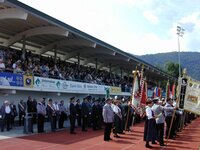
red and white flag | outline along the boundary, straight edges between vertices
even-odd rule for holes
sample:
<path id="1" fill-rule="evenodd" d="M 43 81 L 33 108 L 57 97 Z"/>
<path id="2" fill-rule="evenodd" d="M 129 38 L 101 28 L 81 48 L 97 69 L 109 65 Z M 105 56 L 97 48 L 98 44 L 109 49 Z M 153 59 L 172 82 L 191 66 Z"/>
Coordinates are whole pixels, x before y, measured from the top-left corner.
<path id="1" fill-rule="evenodd" d="M 133 89 L 132 94 L 132 106 L 133 104 L 136 108 L 139 104 L 140 96 L 140 88 L 139 81 L 138 72 L 134 78 L 133 88 L 132 91 Z"/>
<path id="2" fill-rule="evenodd" d="M 142 83 L 143 81 L 142 85 L 141 90 L 141 102 L 139 102 L 143 105 L 147 104 L 146 103 L 147 97 L 148 99 L 147 94 L 147 82 L 143 79 Z"/>

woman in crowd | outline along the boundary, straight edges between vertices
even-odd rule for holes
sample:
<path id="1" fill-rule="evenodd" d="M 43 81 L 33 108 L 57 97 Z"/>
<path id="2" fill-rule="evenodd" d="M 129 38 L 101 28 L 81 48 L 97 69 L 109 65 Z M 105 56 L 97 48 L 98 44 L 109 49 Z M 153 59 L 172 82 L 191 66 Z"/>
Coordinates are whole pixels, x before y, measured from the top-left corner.
<path id="1" fill-rule="evenodd" d="M 122 121 L 122 115 L 121 110 L 118 105 L 120 104 L 119 100 L 114 100 L 112 107 L 114 112 L 114 130 L 113 128 L 114 137 L 118 138 L 121 137 L 116 134 L 118 133 L 122 133 L 123 132 Z"/>
<path id="2" fill-rule="evenodd" d="M 153 148 L 150 144 L 149 146 L 149 141 L 152 141 L 152 144 L 156 144 L 155 139 L 156 141 L 156 120 L 155 122 L 156 117 L 155 117 L 153 112 L 151 108 L 153 105 L 153 104 L 152 100 L 147 100 L 146 103 L 147 107 L 146 105 L 146 119 L 144 129 L 144 141 L 146 141 L 145 147 L 148 148 Z"/>

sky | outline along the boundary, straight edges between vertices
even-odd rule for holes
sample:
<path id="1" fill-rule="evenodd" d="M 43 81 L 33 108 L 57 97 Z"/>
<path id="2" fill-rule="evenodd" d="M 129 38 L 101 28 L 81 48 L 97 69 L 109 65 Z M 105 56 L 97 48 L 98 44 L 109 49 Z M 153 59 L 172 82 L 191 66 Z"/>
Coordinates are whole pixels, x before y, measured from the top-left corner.
<path id="1" fill-rule="evenodd" d="M 136 55 L 140 55 L 160 53 L 175 51 L 178 51 L 178 45 L 177 26 L 181 26 L 185 30 L 183 37 L 180 37 L 180 51 L 187 51 L 200 52 L 200 6 L 200 0 L 47 0 L 18 0 L 28 5 L 70 25 L 88 34 L 101 40 L 126 52 Z"/>

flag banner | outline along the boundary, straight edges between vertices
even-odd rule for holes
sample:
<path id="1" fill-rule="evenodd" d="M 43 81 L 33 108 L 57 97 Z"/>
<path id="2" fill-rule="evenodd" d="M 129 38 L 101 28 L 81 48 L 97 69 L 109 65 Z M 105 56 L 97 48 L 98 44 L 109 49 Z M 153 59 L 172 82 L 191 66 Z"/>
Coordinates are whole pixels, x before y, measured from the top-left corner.
<path id="1" fill-rule="evenodd" d="M 185 96 L 186 92 L 186 88 L 188 84 L 187 81 L 188 83 L 187 78 L 183 77 L 179 79 L 179 85 L 180 91 L 179 95 L 180 93 L 179 97 L 180 95 L 179 104 L 179 108 L 183 109 L 184 107 Z"/>
<path id="2" fill-rule="evenodd" d="M 140 104 L 142 105 L 146 105 L 147 93 L 147 83 L 144 77 L 144 64 L 141 71 L 140 80 Z"/>
<path id="3" fill-rule="evenodd" d="M 147 83 L 148 82 L 142 81 L 144 82 L 143 85 L 142 89 L 141 90 L 141 102 L 139 102 L 143 105 L 146 105 L 147 93 Z"/>
<path id="4" fill-rule="evenodd" d="M 170 85 L 168 80 L 166 87 L 166 99 L 169 99 L 170 97 Z"/>
<path id="5" fill-rule="evenodd" d="M 185 95 L 184 105 L 184 109 L 186 110 L 194 113 L 200 115 L 200 83 L 199 81 L 195 81 L 191 79 L 188 82 Z"/>
<path id="6" fill-rule="evenodd" d="M 159 97 L 160 99 L 161 95 L 161 88 L 159 87 L 157 91 L 157 97 Z"/>
<path id="7" fill-rule="evenodd" d="M 176 98 L 176 87 L 175 82 L 172 87 L 172 97 Z"/>
<path id="8" fill-rule="evenodd" d="M 158 93 L 158 87 L 155 87 L 154 89 L 152 98 L 153 98 L 157 97 Z"/>
<path id="9" fill-rule="evenodd" d="M 132 106 L 133 104 L 136 108 L 140 103 L 140 83 L 138 74 L 138 72 L 136 76 L 135 76 L 133 89 L 131 90 L 133 90 L 132 93 Z"/>

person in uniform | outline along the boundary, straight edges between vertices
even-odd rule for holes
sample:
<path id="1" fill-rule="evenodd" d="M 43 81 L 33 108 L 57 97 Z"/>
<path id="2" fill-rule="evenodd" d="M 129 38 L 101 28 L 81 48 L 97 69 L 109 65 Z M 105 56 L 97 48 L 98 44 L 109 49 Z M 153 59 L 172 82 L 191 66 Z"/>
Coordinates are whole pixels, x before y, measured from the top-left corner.
<path id="1" fill-rule="evenodd" d="M 43 133 L 44 131 L 44 124 L 46 112 L 46 108 L 43 102 L 43 99 L 39 99 L 41 100 L 37 103 L 37 114 L 38 120 L 37 125 L 38 133 Z"/>
<path id="2" fill-rule="evenodd" d="M 105 102 L 105 105 L 103 106 L 103 110 L 102 114 L 105 125 L 104 134 L 104 141 L 108 141 L 113 139 L 110 138 L 111 132 L 111 131 L 113 123 L 114 118 L 114 114 L 113 110 L 111 106 L 112 100 L 111 98 L 107 98 Z"/>
<path id="3" fill-rule="evenodd" d="M 98 122 L 100 118 L 99 117 L 99 111 L 98 107 L 99 103 L 98 105 L 98 100 L 94 100 L 94 103 L 92 107 L 92 120 L 93 124 L 92 122 L 93 126 L 93 130 L 97 130 L 98 124 Z"/>
<path id="4" fill-rule="evenodd" d="M 74 132 L 75 127 L 76 115 L 75 99 L 75 98 L 76 97 L 71 97 L 70 99 L 70 103 L 69 107 L 70 115 L 69 117 L 70 121 L 70 134 L 76 134 L 76 132 Z"/>
<path id="5" fill-rule="evenodd" d="M 166 116 L 165 120 L 167 125 L 166 128 L 165 138 L 167 138 L 169 134 L 169 138 L 171 139 L 174 139 L 175 137 L 175 124 L 173 121 L 172 126 L 170 134 L 169 131 L 172 119 L 173 112 L 175 108 L 173 106 L 173 101 L 170 97 L 168 100 L 167 98 L 167 102 L 165 106 L 164 107 L 165 116 Z"/>
<path id="6" fill-rule="evenodd" d="M 81 126 L 81 108 L 80 99 L 77 99 L 76 103 L 77 101 L 76 108 L 77 116 L 77 120 L 78 126 Z"/>
<path id="7" fill-rule="evenodd" d="M 12 112 L 9 101 L 6 100 L 2 106 L 0 110 L 2 118 L 1 131 L 2 132 L 4 131 L 4 127 L 6 123 L 7 131 L 11 130 L 10 129 L 11 123 L 11 110 Z"/>
<path id="8" fill-rule="evenodd" d="M 86 126 L 87 128 L 88 122 L 88 118 L 89 112 L 88 101 L 87 96 L 85 99 L 84 97 L 81 107 L 82 122 L 82 131 L 87 131 Z"/>
<path id="9" fill-rule="evenodd" d="M 59 127 L 60 110 L 59 110 L 59 105 L 57 101 L 54 102 L 53 105 L 55 109 L 55 112 L 56 112 L 56 120 L 55 120 L 56 123 L 55 123 L 55 127 L 57 129 L 57 124 L 58 124 Z M 58 123 L 57 123 L 58 122 Z"/>
<path id="10" fill-rule="evenodd" d="M 24 118 L 26 114 L 26 105 L 23 100 L 20 100 L 19 104 L 18 102 L 19 117 L 19 125 L 20 127 L 22 123 L 24 126 Z"/>
<path id="11" fill-rule="evenodd" d="M 18 114 L 16 106 L 13 101 L 10 103 L 11 111 L 11 130 L 13 128 L 15 120 L 15 117 L 19 115 Z"/>
<path id="12" fill-rule="evenodd" d="M 51 127 L 51 131 L 54 132 L 56 131 L 56 111 L 53 105 L 53 100 L 51 99 L 50 98 L 47 106 L 47 113 L 50 121 Z"/>
<path id="13" fill-rule="evenodd" d="M 60 113 L 59 124 L 59 128 L 64 128 L 64 125 L 63 127 L 64 122 L 67 117 L 67 110 L 65 106 L 64 107 L 64 102 L 65 101 L 61 100 L 59 106 Z"/>
<path id="14" fill-rule="evenodd" d="M 120 136 L 119 137 L 117 133 L 122 132 L 121 129 L 122 131 L 122 116 L 121 109 L 119 107 L 119 103 L 120 105 L 119 100 L 114 100 L 112 107 L 112 108 L 114 112 L 114 130 L 113 128 L 114 137 L 119 138 Z"/>
<path id="15" fill-rule="evenodd" d="M 153 148 L 149 143 L 149 141 L 152 141 L 152 144 L 156 144 L 155 139 L 156 141 L 156 120 L 155 122 L 156 117 L 155 117 L 153 112 L 151 108 L 152 108 L 153 103 L 152 100 L 147 100 L 146 103 L 147 107 L 146 105 L 146 117 L 147 115 L 144 128 L 144 141 L 146 141 L 145 147 L 148 148 Z"/>
<path id="16" fill-rule="evenodd" d="M 153 103 L 152 109 L 154 113 L 155 116 L 157 116 L 156 121 L 157 139 L 159 142 L 160 146 L 165 146 L 163 138 L 164 134 L 164 124 L 165 122 L 164 109 L 161 105 L 161 102 L 159 105 L 159 98 L 154 98 L 153 101 L 154 105 Z"/>

